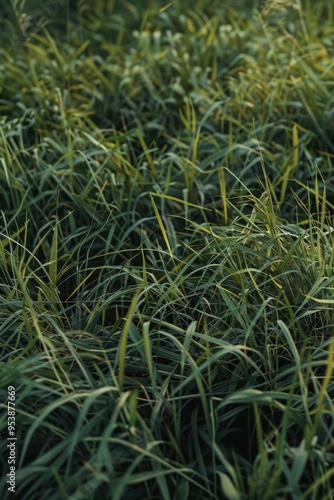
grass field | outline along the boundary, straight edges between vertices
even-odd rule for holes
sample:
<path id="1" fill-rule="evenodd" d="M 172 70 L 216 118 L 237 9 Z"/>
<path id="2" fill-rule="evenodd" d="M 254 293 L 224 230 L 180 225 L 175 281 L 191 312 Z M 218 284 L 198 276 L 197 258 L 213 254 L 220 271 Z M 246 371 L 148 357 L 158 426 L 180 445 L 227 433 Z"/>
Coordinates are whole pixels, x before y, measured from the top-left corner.
<path id="1" fill-rule="evenodd" d="M 10 0 L 1 3 L 0 98 L 0 300 L 1 470 L 2 499 L 38 500 L 125 499 L 331 500 L 334 496 L 334 351 L 333 347 L 334 313 L 334 4 L 325 0 L 223 0 L 127 1 Z"/>

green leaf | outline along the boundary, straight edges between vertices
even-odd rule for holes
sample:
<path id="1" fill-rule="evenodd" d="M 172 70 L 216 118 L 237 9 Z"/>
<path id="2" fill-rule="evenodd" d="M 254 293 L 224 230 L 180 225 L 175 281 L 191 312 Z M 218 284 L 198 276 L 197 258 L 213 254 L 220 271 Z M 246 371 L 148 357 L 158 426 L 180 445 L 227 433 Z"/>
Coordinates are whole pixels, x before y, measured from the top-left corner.
<path id="1" fill-rule="evenodd" d="M 220 478 L 221 486 L 222 489 L 225 496 L 228 500 L 238 500 L 242 499 L 232 482 L 228 475 L 225 474 L 219 471 L 218 473 Z"/>

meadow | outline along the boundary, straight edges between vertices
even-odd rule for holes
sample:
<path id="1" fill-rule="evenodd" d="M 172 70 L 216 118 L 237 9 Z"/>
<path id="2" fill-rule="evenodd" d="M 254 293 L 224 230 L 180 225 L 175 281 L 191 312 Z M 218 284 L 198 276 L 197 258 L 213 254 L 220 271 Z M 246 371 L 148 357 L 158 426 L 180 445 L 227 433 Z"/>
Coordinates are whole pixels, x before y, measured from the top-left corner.
<path id="1" fill-rule="evenodd" d="M 176 0 L 172 1 L 64 0 L 14 0 L 0 3 L 0 286 L 1 498 L 27 500 L 129 499 L 326 500 L 334 499 L 334 308 L 334 3 L 323 0 Z M 15 486 L 9 491 L 11 474 Z"/>

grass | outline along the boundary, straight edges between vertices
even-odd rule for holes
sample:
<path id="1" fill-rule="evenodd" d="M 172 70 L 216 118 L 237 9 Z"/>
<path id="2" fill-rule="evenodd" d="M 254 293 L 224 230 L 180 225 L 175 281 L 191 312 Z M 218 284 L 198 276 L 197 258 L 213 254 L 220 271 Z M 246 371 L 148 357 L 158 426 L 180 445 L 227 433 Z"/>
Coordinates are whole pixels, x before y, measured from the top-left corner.
<path id="1" fill-rule="evenodd" d="M 6 472 L 0 480 L 4 498 L 36 499 L 129 498 L 196 499 L 330 499 L 334 497 L 333 402 L 334 251 L 333 246 L 334 174 L 333 157 L 333 7 L 325 1 L 209 2 L 173 2 L 117 3 L 110 0 L 49 6 L 42 20 L 37 2 L 16 1 L 2 7 L 0 94 L 1 127 L 0 146 L 0 296 L 2 469 Z M 8 492 L 7 405 L 8 387 L 16 387 L 16 493 Z"/>

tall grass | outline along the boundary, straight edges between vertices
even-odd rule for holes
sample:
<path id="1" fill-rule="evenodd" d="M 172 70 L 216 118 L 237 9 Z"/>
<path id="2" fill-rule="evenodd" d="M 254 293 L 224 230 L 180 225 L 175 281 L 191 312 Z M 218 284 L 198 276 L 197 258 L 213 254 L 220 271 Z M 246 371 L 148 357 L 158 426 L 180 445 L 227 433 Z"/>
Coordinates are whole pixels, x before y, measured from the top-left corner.
<path id="1" fill-rule="evenodd" d="M 133 498 L 330 499 L 333 495 L 334 458 L 333 453 L 333 207 L 333 9 L 327 2 L 260 2 L 244 9 L 244 2 L 150 2 L 149 3 L 81 2 L 60 7 L 57 14 L 45 16 L 43 26 L 32 23 L 40 6 L 27 2 L 14 2 L 2 7 L 0 179 L 0 301 L 2 470 L 3 498 L 11 498 L 7 488 L 7 387 L 16 387 L 16 498 L 29 499 Z"/>

